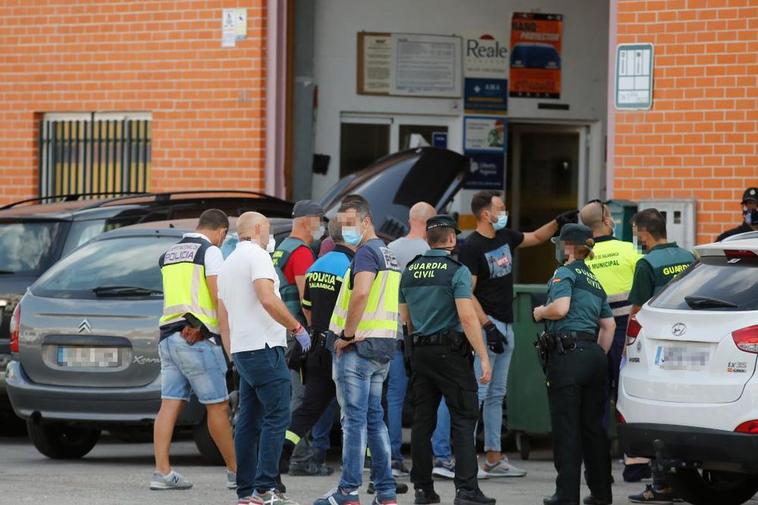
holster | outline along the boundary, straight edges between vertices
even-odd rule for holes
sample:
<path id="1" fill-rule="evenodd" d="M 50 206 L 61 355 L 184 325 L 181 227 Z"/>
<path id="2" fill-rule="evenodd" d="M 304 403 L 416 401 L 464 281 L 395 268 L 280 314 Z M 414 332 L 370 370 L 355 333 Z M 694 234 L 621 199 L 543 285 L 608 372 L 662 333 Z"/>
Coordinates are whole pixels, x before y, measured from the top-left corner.
<path id="1" fill-rule="evenodd" d="M 450 329 L 442 333 L 443 337 L 447 342 L 448 347 L 451 353 L 457 354 L 463 356 L 468 356 L 472 354 L 472 349 L 464 333 L 458 331 L 454 329 Z"/>
<path id="2" fill-rule="evenodd" d="M 538 335 L 534 345 L 537 352 L 537 356 L 544 373 L 547 368 L 548 358 L 551 345 L 551 340 L 549 335 L 547 332 L 543 332 Z"/>
<path id="3" fill-rule="evenodd" d="M 412 372 L 411 361 L 411 357 L 413 353 L 413 336 L 408 331 L 407 325 L 404 324 L 402 327 L 402 335 L 403 333 L 402 345 L 403 359 L 407 375 L 410 376 Z"/>

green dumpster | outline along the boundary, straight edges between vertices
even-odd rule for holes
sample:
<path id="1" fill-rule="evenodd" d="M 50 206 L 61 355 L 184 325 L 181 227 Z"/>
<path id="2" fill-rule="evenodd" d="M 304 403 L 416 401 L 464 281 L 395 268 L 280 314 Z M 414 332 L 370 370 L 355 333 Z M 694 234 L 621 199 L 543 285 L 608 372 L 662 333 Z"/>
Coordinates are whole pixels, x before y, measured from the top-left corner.
<path id="1" fill-rule="evenodd" d="M 523 460 L 529 459 L 530 447 L 530 437 L 550 435 L 551 426 L 545 376 L 538 359 L 534 344 L 538 334 L 544 330 L 543 323 L 535 323 L 532 317 L 533 307 L 544 304 L 547 296 L 547 286 L 516 284 L 514 288 L 514 321 L 513 326 L 516 342 L 508 377 L 507 392 L 507 429 L 515 434 L 516 445 Z"/>
<path id="2" fill-rule="evenodd" d="M 608 200 L 607 205 L 615 223 L 614 232 L 614 236 L 622 241 L 633 242 L 631 221 L 633 216 L 637 212 L 638 206 L 636 202 L 625 200 Z"/>

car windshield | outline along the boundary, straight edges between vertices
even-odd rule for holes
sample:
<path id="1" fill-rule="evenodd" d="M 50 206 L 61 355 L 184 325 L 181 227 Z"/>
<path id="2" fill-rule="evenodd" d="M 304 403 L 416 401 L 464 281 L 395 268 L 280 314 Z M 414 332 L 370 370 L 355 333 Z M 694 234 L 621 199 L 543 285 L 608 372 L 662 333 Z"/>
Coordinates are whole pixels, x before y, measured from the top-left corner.
<path id="1" fill-rule="evenodd" d="M 24 221 L 26 222 L 0 223 L 0 271 L 7 273 L 18 273 L 31 274 L 38 273 L 46 268 L 54 250 L 53 245 L 63 224 L 55 221 Z"/>
<path id="2" fill-rule="evenodd" d="M 704 257 L 700 262 L 672 282 L 656 297 L 650 303 L 651 307 L 667 309 L 722 311 L 745 311 L 758 310 L 758 258 Z"/>
<path id="3" fill-rule="evenodd" d="M 111 297 L 159 296 L 162 289 L 162 278 L 158 263 L 160 257 L 170 246 L 178 241 L 179 237 L 133 236 L 122 236 L 91 242 L 76 250 L 50 268 L 32 287 L 33 293 L 43 296 L 66 298 L 92 298 L 106 294 Z"/>

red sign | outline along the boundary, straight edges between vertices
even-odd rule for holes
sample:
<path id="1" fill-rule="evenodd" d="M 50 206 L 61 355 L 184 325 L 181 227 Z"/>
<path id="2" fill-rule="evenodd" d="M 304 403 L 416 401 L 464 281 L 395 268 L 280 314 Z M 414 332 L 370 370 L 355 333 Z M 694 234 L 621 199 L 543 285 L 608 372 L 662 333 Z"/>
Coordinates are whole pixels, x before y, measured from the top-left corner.
<path id="1" fill-rule="evenodd" d="M 562 15 L 556 14 L 526 13 L 514 13 L 512 18 L 509 93 L 511 97 L 542 98 L 560 98 L 561 74 L 561 49 Z"/>

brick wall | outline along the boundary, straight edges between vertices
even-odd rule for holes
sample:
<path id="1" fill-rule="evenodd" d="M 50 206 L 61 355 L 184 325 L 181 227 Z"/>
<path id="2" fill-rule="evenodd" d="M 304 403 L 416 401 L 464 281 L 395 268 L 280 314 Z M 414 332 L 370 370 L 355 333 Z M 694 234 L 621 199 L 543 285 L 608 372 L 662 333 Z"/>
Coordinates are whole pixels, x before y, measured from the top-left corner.
<path id="1" fill-rule="evenodd" d="M 741 222 L 739 202 L 743 191 L 748 185 L 758 185 L 758 7 L 755 0 L 675 0 L 639 1 L 617 0 L 617 43 L 653 43 L 655 47 L 654 102 L 651 111 L 616 112 L 614 197 L 636 200 L 650 198 L 697 198 L 697 242 L 712 241 L 718 233 Z"/>
<path id="2" fill-rule="evenodd" d="M 102 0 L 3 0 L 0 9 L 0 204 L 37 194 L 36 120 L 43 112 L 92 111 L 145 111 L 153 113 L 153 135 L 151 189 L 230 188 L 258 190 L 262 189 L 265 142 L 265 0 L 186 0 L 182 1 Z M 221 8 L 246 7 L 248 15 L 248 38 L 233 48 L 221 48 Z"/>

